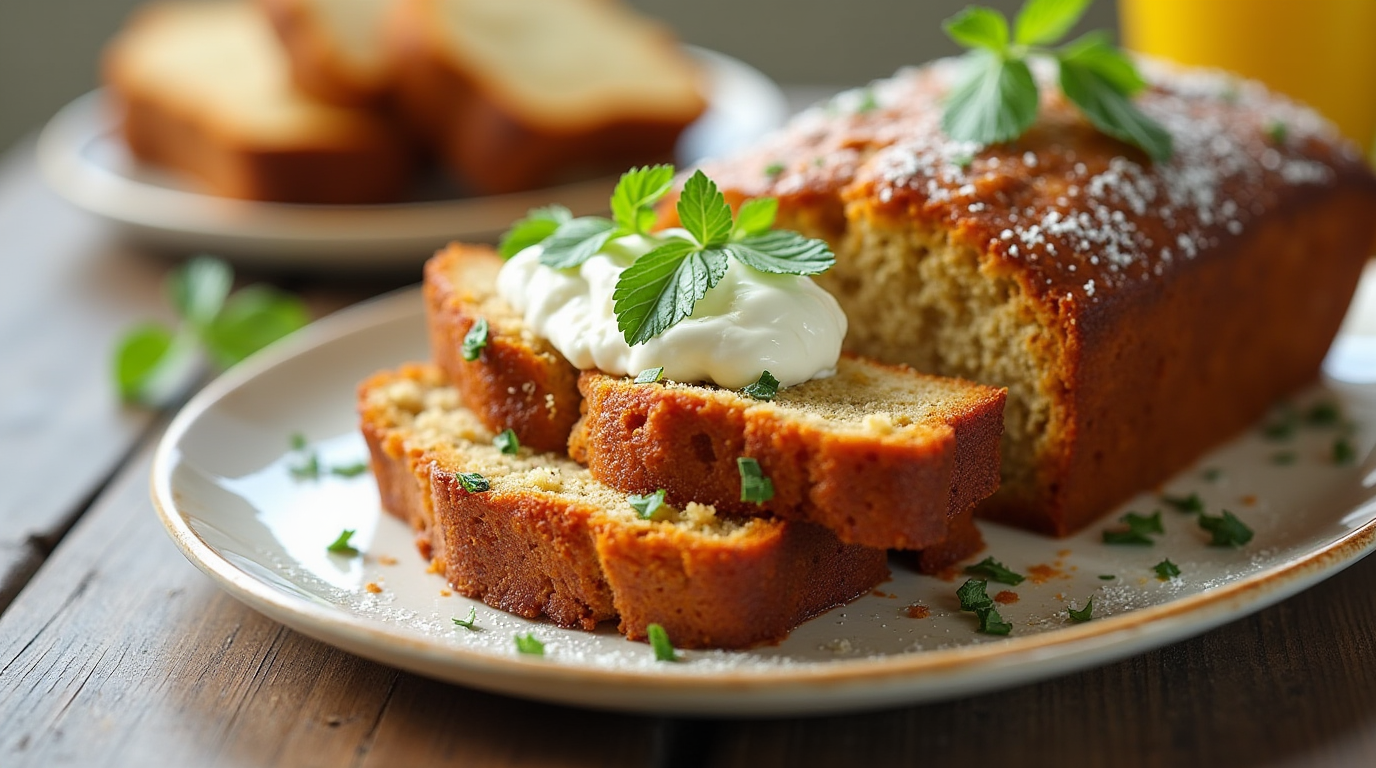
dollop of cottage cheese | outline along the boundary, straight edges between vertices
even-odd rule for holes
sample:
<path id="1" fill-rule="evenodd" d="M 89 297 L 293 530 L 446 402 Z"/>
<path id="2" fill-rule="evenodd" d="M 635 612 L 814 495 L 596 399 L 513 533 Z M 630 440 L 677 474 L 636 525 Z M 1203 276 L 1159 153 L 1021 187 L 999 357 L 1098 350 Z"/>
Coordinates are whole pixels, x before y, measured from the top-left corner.
<path id="1" fill-rule="evenodd" d="M 643 344 L 632 347 L 624 339 L 613 310 L 613 292 L 621 272 L 656 245 L 653 240 L 638 235 L 616 239 L 577 268 L 555 269 L 539 263 L 544 246 L 534 245 L 520 252 L 504 265 L 497 279 L 498 294 L 522 315 L 532 331 L 546 339 L 576 367 L 630 376 L 643 370 L 663 366 L 665 379 L 683 382 L 707 382 L 734 389 L 754 383 L 766 369 L 785 387 L 834 374 L 848 323 L 835 298 L 807 277 L 762 273 L 731 259 L 724 278 L 695 305 L 692 315 Z"/>

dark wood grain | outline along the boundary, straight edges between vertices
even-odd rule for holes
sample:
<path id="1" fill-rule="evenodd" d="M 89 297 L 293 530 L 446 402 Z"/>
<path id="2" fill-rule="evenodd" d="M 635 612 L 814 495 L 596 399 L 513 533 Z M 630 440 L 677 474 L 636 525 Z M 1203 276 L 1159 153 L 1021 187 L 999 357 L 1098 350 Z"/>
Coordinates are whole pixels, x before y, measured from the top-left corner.
<path id="1" fill-rule="evenodd" d="M 185 560 L 162 531 L 147 495 L 150 452 L 144 449 L 62 543 L 0 620 L 0 766 L 106 765 L 271 766 L 332 765 L 390 766 L 440 764 L 531 766 L 650 765 L 660 725 L 656 720 L 533 704 L 425 680 L 351 656 L 293 632 L 235 602 Z"/>

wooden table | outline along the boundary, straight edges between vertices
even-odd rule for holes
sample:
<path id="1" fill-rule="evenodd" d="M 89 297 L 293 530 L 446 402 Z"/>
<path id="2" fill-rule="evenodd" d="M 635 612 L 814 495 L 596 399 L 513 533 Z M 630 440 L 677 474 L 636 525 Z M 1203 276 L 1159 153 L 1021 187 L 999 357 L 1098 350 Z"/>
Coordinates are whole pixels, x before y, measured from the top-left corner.
<path id="1" fill-rule="evenodd" d="M 838 717 L 745 721 L 641 717 L 530 703 L 435 682 L 351 656 L 286 629 L 234 601 L 186 561 L 162 531 L 147 496 L 150 453 L 167 420 L 156 414 L 119 406 L 107 374 L 113 340 L 132 322 L 167 313 L 159 285 L 170 263 L 118 241 L 108 226 L 67 206 L 42 186 L 27 142 L 0 161 L 0 563 L 0 766 L 464 765 L 819 766 L 914 764 L 1097 766 L 1376 765 L 1376 557 L 1358 564 L 1308 592 L 1198 638 L 1116 664 L 1052 681 L 959 701 Z M 344 283 L 278 276 L 284 286 L 305 294 L 320 313 L 394 286 L 395 281 Z"/>

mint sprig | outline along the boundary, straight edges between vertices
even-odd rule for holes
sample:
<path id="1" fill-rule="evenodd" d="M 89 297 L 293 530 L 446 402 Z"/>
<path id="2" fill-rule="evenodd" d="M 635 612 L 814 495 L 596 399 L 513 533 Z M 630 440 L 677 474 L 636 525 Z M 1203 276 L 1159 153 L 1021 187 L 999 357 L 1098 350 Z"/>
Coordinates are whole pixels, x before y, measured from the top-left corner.
<path id="1" fill-rule="evenodd" d="M 1035 121 L 1039 102 L 1038 87 L 1026 60 L 1039 55 L 1058 64 L 1060 90 L 1099 131 L 1142 149 L 1154 162 L 1169 160 L 1173 151 L 1172 135 L 1132 104 L 1131 99 L 1147 85 L 1131 60 L 1101 33 L 1091 33 L 1058 48 L 1046 48 L 1062 39 L 1080 19 L 1092 0 L 1028 0 L 1020 10 L 1010 34 L 1006 16 L 990 8 L 971 7 L 944 22 L 948 36 L 966 48 L 964 72 L 948 96 L 941 127 L 951 138 L 988 144 L 1010 141 L 1022 135 Z"/>
<path id="2" fill-rule="evenodd" d="M 561 225 L 572 220 L 572 216 L 569 210 L 562 206 L 555 205 L 530 210 L 524 218 L 516 222 L 503 236 L 497 249 L 502 258 L 509 259 L 526 248 L 544 241 L 555 233 Z"/>
<path id="3" fill-rule="evenodd" d="M 815 275 L 834 265 L 834 255 L 823 241 L 809 239 L 793 232 L 771 230 L 777 209 L 776 201 L 755 200 L 744 204 L 733 220 L 732 210 L 715 184 L 698 170 L 686 181 L 677 204 L 678 217 L 689 237 L 674 236 L 639 259 L 622 273 L 613 294 L 614 311 L 625 340 L 631 345 L 643 344 L 692 314 L 697 301 L 718 284 L 728 269 L 728 258 L 733 258 L 754 269 L 771 274 Z"/>
<path id="4" fill-rule="evenodd" d="M 306 325 L 311 318 L 301 299 L 268 286 L 252 285 L 231 293 L 233 270 L 227 263 L 207 255 L 196 256 L 168 277 L 167 285 L 169 301 L 182 319 L 176 330 L 156 322 L 142 323 L 127 332 L 116 347 L 113 371 L 116 385 L 123 401 L 157 407 L 169 404 L 207 357 L 218 368 L 228 368 L 269 344 Z"/>

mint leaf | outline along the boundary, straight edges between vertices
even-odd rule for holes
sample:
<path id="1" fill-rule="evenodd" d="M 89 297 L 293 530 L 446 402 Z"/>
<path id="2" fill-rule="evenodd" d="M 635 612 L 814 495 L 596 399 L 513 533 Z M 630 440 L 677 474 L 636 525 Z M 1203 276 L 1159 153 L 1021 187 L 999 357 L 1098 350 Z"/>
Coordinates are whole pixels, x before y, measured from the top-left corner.
<path id="1" fill-rule="evenodd" d="M 772 499 L 774 495 L 774 488 L 771 480 L 763 474 L 761 467 L 756 459 L 748 457 L 738 457 L 737 461 L 739 474 L 741 479 L 741 501 L 753 502 L 757 504 L 762 504 Z"/>
<path id="2" fill-rule="evenodd" d="M 461 349 L 461 356 L 465 361 L 472 362 L 478 360 L 489 341 L 489 325 L 486 319 L 480 317 L 472 324 L 462 340 Z"/>
<path id="3" fill-rule="evenodd" d="M 983 576 L 994 581 L 1015 586 L 1024 581 L 1025 577 L 1007 568 L 1000 562 L 991 557 L 986 557 L 983 561 L 965 568 L 964 572 L 968 574 Z"/>
<path id="4" fill-rule="evenodd" d="M 982 48 L 1000 54 L 1007 50 L 1009 43 L 1009 30 L 1007 21 L 1003 14 L 995 10 L 981 7 L 969 7 L 943 22 L 943 28 L 951 39 L 968 48 Z"/>
<path id="5" fill-rule="evenodd" d="M 1097 72 L 1112 84 L 1122 95 L 1130 97 L 1145 89 L 1147 84 L 1130 58 L 1113 44 L 1106 32 L 1095 31 L 1078 38 L 1060 49 L 1056 54 L 1059 62 L 1069 61 Z"/>
<path id="6" fill-rule="evenodd" d="M 1354 463 L 1357 457 L 1356 450 L 1346 436 L 1341 436 L 1335 439 L 1332 448 L 1332 455 L 1334 463 L 1344 465 Z"/>
<path id="7" fill-rule="evenodd" d="M 334 554 L 339 554 L 351 557 L 357 556 L 360 551 L 349 544 L 350 540 L 357 531 L 350 529 L 344 529 L 332 543 L 327 546 L 327 551 Z"/>
<path id="8" fill-rule="evenodd" d="M 668 636 L 667 632 L 661 624 L 651 623 L 646 626 L 648 639 L 657 661 L 673 662 L 678 660 L 675 650 Z"/>
<path id="9" fill-rule="evenodd" d="M 468 472 L 466 473 L 458 473 L 457 478 L 463 490 L 469 493 L 480 493 L 490 491 L 490 482 L 478 472 Z"/>
<path id="10" fill-rule="evenodd" d="M 815 275 L 827 271 L 835 264 L 835 257 L 824 240 L 806 238 L 793 231 L 772 231 L 765 234 L 748 237 L 737 242 L 724 245 L 723 249 L 742 263 L 762 272 L 776 274 Z"/>
<path id="11" fill-rule="evenodd" d="M 1007 59 L 986 51 L 977 51 L 967 54 L 966 70 L 948 97 L 942 120 L 942 129 L 953 139 L 991 144 L 1012 140 L 1024 132 L 1035 122 L 1038 105 L 1037 85 L 1027 65 L 1021 60 Z"/>
<path id="12" fill-rule="evenodd" d="M 1062 38 L 1080 19 L 1092 0 L 1027 0 L 1015 20 L 1014 40 L 1021 45 L 1048 45 Z"/>
<path id="13" fill-rule="evenodd" d="M 740 390 L 742 394 L 757 400 L 770 401 L 776 396 L 779 388 L 779 380 L 765 369 L 756 382 L 749 385 Z"/>
<path id="14" fill-rule="evenodd" d="M 546 207 L 531 209 L 523 219 L 517 221 L 502 237 L 498 247 L 498 253 L 504 259 L 509 259 L 529 246 L 537 244 L 552 236 L 559 227 L 572 219 L 570 211 L 562 206 L 555 205 Z"/>
<path id="15" fill-rule="evenodd" d="M 1149 534 L 1164 534 L 1164 529 L 1161 519 L 1161 515 L 1158 511 L 1147 517 L 1130 511 L 1120 521 L 1126 525 L 1126 530 L 1120 529 L 1103 531 L 1102 536 L 1104 543 L 1111 544 L 1136 545 L 1154 545 L 1154 539 L 1150 538 Z"/>
<path id="16" fill-rule="evenodd" d="M 730 240 L 739 240 L 750 236 L 761 235 L 769 231 L 773 224 L 777 215 L 778 203 L 777 199 L 766 197 L 749 200 L 742 204 L 738 210 L 733 228 L 730 236 Z"/>
<path id="17" fill-rule="evenodd" d="M 1100 131 L 1142 149 L 1153 161 L 1164 162 L 1171 157 L 1173 150 L 1173 139 L 1165 129 L 1138 110 L 1110 79 L 1096 69 L 1081 62 L 1069 59 L 1060 61 L 1060 79 L 1061 89 L 1067 98 L 1078 106 L 1092 124 Z"/>
<path id="18" fill-rule="evenodd" d="M 1005 622 L 994 606 L 989 606 L 974 609 L 979 622 L 976 631 L 986 634 L 997 635 L 1006 635 L 1010 634 L 1012 627 L 1011 623 Z"/>
<path id="19" fill-rule="evenodd" d="M 115 379 L 120 396 L 124 401 L 149 403 L 151 398 L 150 386 L 172 349 L 175 337 L 172 331 L 159 324 L 150 323 L 138 326 L 126 333 L 116 350 L 114 364 Z"/>
<path id="20" fill-rule="evenodd" d="M 975 579 L 969 579 L 957 590 L 956 594 L 962 611 L 972 611 L 993 606 L 993 601 L 986 593 L 987 581 Z"/>
<path id="21" fill-rule="evenodd" d="M 173 306 L 186 321 L 197 327 L 205 327 L 219 313 L 230 291 L 233 281 L 233 270 L 222 260 L 205 255 L 200 255 L 193 258 L 170 276 L 168 287 L 169 297 Z"/>
<path id="22" fill-rule="evenodd" d="M 545 645 L 531 633 L 527 633 L 525 636 L 519 635 L 514 636 L 514 640 L 517 650 L 521 654 L 525 655 L 544 656 Z"/>
<path id="23" fill-rule="evenodd" d="M 243 288 L 228 298 L 219 314 L 203 326 L 203 340 L 208 351 L 219 366 L 227 368 L 274 342 L 307 325 L 310 321 L 310 314 L 302 301 L 297 297 L 266 285 L 254 285 Z"/>
<path id="24" fill-rule="evenodd" d="M 655 513 L 665 505 L 666 489 L 658 489 L 654 493 L 643 495 L 630 494 L 627 498 L 628 502 L 635 511 L 640 519 L 650 520 L 655 518 Z"/>
<path id="25" fill-rule="evenodd" d="M 599 252 L 606 243 L 616 232 L 616 224 L 610 220 L 599 217 L 580 217 L 560 224 L 551 236 L 544 241 L 545 247 L 540 256 L 540 263 L 551 268 L 562 269 L 577 267 Z"/>
<path id="26" fill-rule="evenodd" d="M 1152 567 L 1156 573 L 1159 580 L 1167 581 L 1172 578 L 1180 576 L 1181 572 L 1177 565 L 1167 558 Z"/>
<path id="27" fill-rule="evenodd" d="M 698 169 L 685 183 L 677 207 L 681 224 L 696 240 L 701 247 L 708 248 L 724 244 L 729 240 L 733 227 L 731 210 L 717 186 Z"/>
<path id="28" fill-rule="evenodd" d="M 1164 494 L 1159 498 L 1163 503 L 1183 513 L 1200 513 L 1204 511 L 1205 507 L 1203 502 L 1197 493 L 1192 493 L 1187 496 L 1173 496 Z"/>
<path id="29" fill-rule="evenodd" d="M 628 234 L 643 234 L 654 223 L 655 215 L 653 207 L 669 190 L 673 182 L 674 169 L 672 165 L 663 164 L 638 168 L 633 168 L 621 176 L 610 200 L 612 215 L 621 232 Z"/>
<path id="30" fill-rule="evenodd" d="M 697 301 L 724 276 L 728 266 L 726 252 L 719 250 L 701 250 L 692 243 L 681 239 L 673 239 L 641 257 L 622 273 L 613 292 L 614 311 L 625 340 L 632 346 L 645 343 L 684 318 L 690 316 Z M 726 232 L 730 232 L 728 207 Z"/>
<path id="31" fill-rule="evenodd" d="M 639 372 L 635 378 L 633 383 L 642 384 L 657 383 L 662 380 L 664 369 L 662 365 L 657 367 L 645 369 Z"/>

